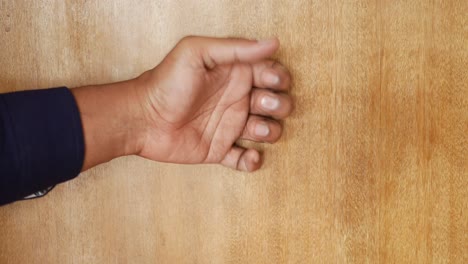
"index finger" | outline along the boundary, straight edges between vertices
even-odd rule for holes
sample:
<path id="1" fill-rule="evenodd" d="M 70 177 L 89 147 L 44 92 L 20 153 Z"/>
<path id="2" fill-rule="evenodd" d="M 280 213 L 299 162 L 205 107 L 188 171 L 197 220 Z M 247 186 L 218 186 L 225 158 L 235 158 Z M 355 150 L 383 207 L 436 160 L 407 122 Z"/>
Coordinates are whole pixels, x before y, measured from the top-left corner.
<path id="1" fill-rule="evenodd" d="M 279 40 L 275 38 L 267 40 L 258 41 L 245 39 L 225 38 L 190 37 L 186 37 L 181 43 L 187 43 L 192 49 L 194 48 L 199 50 L 205 65 L 209 68 L 213 68 L 217 65 L 222 65 L 236 63 L 254 63 L 269 57 L 274 54 L 279 47 Z"/>

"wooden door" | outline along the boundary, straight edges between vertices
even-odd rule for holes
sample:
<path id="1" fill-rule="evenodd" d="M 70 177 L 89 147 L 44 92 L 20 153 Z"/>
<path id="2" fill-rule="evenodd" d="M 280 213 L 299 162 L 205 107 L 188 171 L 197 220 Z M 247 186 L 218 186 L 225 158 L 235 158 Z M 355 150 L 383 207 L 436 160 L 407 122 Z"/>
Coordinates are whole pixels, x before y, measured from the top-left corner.
<path id="1" fill-rule="evenodd" d="M 105 83 L 131 78 L 156 65 L 181 37 L 188 35 L 233 36 L 256 38 L 278 36 L 283 46 L 275 57 L 289 67 L 293 76 L 292 94 L 296 102 L 296 111 L 284 124 L 284 136 L 276 145 L 257 145 L 265 154 L 265 167 L 252 175 L 215 166 L 189 166 L 154 163 L 137 157 L 121 158 L 88 171 L 75 180 L 59 186 L 45 198 L 27 202 L 19 202 L 0 208 L 0 263 L 468 263 L 468 167 L 467 163 L 468 103 L 468 2 L 464 0 L 366 0 L 216 1 L 212 0 L 116 1 L 52 0 L 32 1 L 3 0 L 0 4 L 0 92 L 65 85 L 74 87 L 86 84 Z"/>

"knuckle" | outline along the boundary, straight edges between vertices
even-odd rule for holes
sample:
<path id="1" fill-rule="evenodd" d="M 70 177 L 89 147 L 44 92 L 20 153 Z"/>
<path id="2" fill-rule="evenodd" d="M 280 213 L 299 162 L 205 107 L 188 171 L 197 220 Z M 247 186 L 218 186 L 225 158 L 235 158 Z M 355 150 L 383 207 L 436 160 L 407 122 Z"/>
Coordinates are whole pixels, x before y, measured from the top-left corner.
<path id="1" fill-rule="evenodd" d="M 276 60 L 272 66 L 273 67 L 279 70 L 285 72 L 283 73 L 289 74 L 289 72 L 288 68 L 287 68 L 281 63 L 277 61 Z"/>
<path id="2" fill-rule="evenodd" d="M 275 110 L 271 112 L 273 118 L 276 119 L 281 119 L 285 118 L 288 114 L 289 108 L 289 104 L 287 100 L 288 99 L 283 96 L 277 96 L 280 102 L 280 106 Z"/>
<path id="3" fill-rule="evenodd" d="M 274 143 L 278 141 L 281 138 L 282 134 L 282 128 L 280 124 L 276 122 L 275 121 L 272 125 L 274 133 L 272 133 L 272 135 L 271 142 Z"/>
<path id="4" fill-rule="evenodd" d="M 278 65 L 278 61 L 271 59 L 267 59 L 266 61 L 266 65 L 271 68 L 274 68 L 277 63 Z"/>
<path id="5" fill-rule="evenodd" d="M 184 36 L 181 40 L 180 42 L 189 42 L 195 39 L 197 37 L 192 35 L 186 35 L 188 36 Z"/>
<path id="6" fill-rule="evenodd" d="M 288 115 L 292 110 L 293 102 L 292 103 L 292 98 L 289 96 L 285 95 L 284 98 L 285 104 L 284 102 L 285 107 L 285 111 Z"/>
<path id="7" fill-rule="evenodd" d="M 281 77 L 280 80 L 281 78 L 280 88 L 286 90 L 290 87 L 291 81 L 291 77 L 287 74 L 283 73 L 282 75 L 281 73 Z"/>
<path id="8" fill-rule="evenodd" d="M 196 42 L 197 38 L 196 36 L 189 35 L 184 37 L 179 41 L 178 46 L 186 47 L 192 45 L 193 45 L 194 42 Z"/>

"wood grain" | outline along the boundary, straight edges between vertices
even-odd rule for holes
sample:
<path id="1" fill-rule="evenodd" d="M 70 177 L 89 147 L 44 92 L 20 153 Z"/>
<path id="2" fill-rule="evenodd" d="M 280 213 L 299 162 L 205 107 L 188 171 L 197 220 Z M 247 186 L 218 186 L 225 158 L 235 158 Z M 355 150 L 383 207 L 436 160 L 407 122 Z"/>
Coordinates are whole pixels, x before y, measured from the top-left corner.
<path id="1" fill-rule="evenodd" d="M 133 77 L 157 64 L 179 39 L 186 35 L 235 36 L 261 38 L 277 35 L 283 44 L 276 58 L 289 67 L 294 79 L 292 93 L 298 107 L 292 117 L 286 121 L 284 137 L 276 145 L 257 145 L 265 152 L 265 167 L 252 175 L 214 166 L 187 166 L 155 163 L 135 157 L 121 158 L 88 171 L 75 180 L 59 186 L 45 198 L 27 202 L 19 202 L 0 208 L 0 263 L 468 263 L 468 15 L 468 2 L 463 0 L 405 1 L 401 0 L 301 1 L 209 1 L 111 1 L 5 0 L 0 2 L 0 88 L 1 92 L 65 85 L 72 87 L 88 84 L 112 82 Z"/>

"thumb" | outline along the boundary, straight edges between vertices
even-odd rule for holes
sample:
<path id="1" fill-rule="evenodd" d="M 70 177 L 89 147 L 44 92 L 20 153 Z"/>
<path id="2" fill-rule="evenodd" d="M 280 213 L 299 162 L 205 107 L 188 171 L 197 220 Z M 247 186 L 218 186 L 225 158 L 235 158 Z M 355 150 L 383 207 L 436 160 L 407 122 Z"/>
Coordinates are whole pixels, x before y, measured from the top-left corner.
<path id="1" fill-rule="evenodd" d="M 259 41 L 243 39 L 225 38 L 212 38 L 194 37 L 194 45 L 201 51 L 203 63 L 209 68 L 213 68 L 217 65 L 230 64 L 238 62 L 247 63 L 252 63 L 269 57 L 274 54 L 279 47 L 279 40 L 275 38 Z"/>

